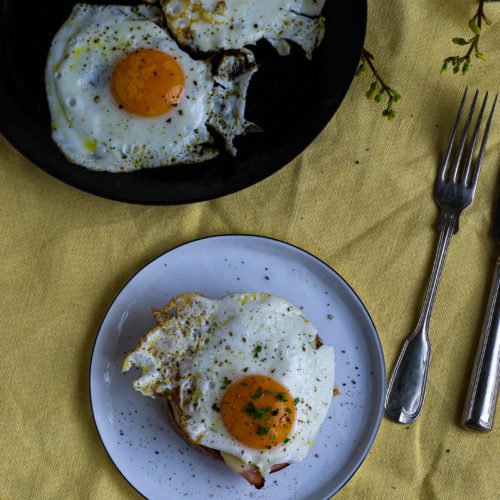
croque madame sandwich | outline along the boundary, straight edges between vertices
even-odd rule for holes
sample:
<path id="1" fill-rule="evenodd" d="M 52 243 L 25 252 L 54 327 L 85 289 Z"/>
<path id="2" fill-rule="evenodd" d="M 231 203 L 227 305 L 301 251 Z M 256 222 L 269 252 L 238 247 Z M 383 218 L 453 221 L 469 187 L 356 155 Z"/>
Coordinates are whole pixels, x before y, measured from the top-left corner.
<path id="1" fill-rule="evenodd" d="M 225 461 L 228 466 L 257 488 L 261 488 L 268 474 L 305 458 L 326 415 L 333 394 L 334 378 L 334 347 L 323 344 L 316 331 L 301 310 L 282 298 L 264 293 L 235 293 L 213 300 L 196 293 L 187 293 L 174 298 L 163 310 L 153 310 L 157 325 L 140 340 L 137 346 L 123 361 L 122 371 L 128 371 L 133 364 L 142 369 L 142 375 L 132 385 L 145 396 L 161 396 L 166 402 L 167 414 L 175 431 L 195 449 L 216 459 Z"/>

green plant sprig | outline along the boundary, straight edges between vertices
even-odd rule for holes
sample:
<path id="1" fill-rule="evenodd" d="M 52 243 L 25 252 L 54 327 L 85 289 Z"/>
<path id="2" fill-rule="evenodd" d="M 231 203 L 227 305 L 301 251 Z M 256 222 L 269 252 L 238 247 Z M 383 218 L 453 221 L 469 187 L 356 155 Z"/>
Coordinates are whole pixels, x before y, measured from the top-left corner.
<path id="1" fill-rule="evenodd" d="M 382 115 L 387 117 L 390 121 L 396 117 L 396 112 L 392 105 L 397 102 L 401 99 L 400 94 L 384 82 L 375 67 L 373 62 L 375 58 L 370 52 L 363 48 L 361 56 L 360 64 L 357 71 L 357 76 L 363 75 L 368 65 L 373 75 L 374 79 L 370 85 L 365 95 L 369 100 L 373 99 L 375 102 L 379 102 L 383 99 L 385 94 L 387 97 L 387 103 L 386 108 L 382 111 Z"/>
<path id="2" fill-rule="evenodd" d="M 444 59 L 442 68 L 441 69 L 441 75 L 445 73 L 448 67 L 448 64 L 451 63 L 454 74 L 461 71 L 463 76 L 468 72 L 471 62 L 471 55 L 474 52 L 476 58 L 486 61 L 485 56 L 479 51 L 479 41 L 481 33 L 482 21 L 484 21 L 488 26 L 492 24 L 491 20 L 484 14 L 484 4 L 486 0 L 479 0 L 479 6 L 474 16 L 469 21 L 468 26 L 474 35 L 469 40 L 459 37 L 452 38 L 453 43 L 462 46 L 470 45 L 464 56 L 451 56 Z"/>

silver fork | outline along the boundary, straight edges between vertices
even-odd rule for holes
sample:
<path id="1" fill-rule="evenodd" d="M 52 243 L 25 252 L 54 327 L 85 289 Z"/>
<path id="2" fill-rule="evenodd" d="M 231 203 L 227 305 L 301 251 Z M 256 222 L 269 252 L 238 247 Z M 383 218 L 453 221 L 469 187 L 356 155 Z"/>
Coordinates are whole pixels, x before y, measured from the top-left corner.
<path id="1" fill-rule="evenodd" d="M 431 348 L 428 333 L 433 306 L 450 241 L 452 235 L 458 232 L 460 215 L 472 202 L 477 185 L 493 114 L 498 96 L 495 99 L 484 132 L 480 149 L 473 172 L 471 172 L 472 161 L 481 122 L 489 93 L 485 95 L 467 152 L 465 162 L 462 161 L 467 135 L 470 126 L 478 95 L 476 91 L 459 143 L 453 163 L 448 167 L 450 157 L 467 93 L 466 87 L 458 113 L 435 184 L 435 199 L 440 209 L 440 215 L 437 226 L 440 235 L 434 263 L 421 314 L 414 332 L 406 339 L 390 380 L 386 394 L 385 407 L 386 415 L 392 420 L 403 423 L 413 422 L 419 415 L 423 405 L 427 384 L 431 352 Z"/>

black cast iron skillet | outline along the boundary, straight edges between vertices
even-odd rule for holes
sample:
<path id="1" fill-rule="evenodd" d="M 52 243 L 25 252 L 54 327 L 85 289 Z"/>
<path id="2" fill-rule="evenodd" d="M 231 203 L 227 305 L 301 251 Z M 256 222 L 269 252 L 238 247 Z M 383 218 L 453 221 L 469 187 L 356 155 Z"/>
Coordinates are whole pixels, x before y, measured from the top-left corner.
<path id="1" fill-rule="evenodd" d="M 321 46 L 314 52 L 312 61 L 308 61 L 300 48 L 294 45 L 290 56 L 280 57 L 266 41 L 261 41 L 253 48 L 260 68 L 251 81 L 247 101 L 246 118 L 261 126 L 264 132 L 250 134 L 235 141 L 238 151 L 236 158 L 224 153 L 212 160 L 196 165 L 184 165 L 143 170 L 131 173 L 117 174 L 94 172 L 68 162 L 50 137 L 50 118 L 45 95 L 44 71 L 49 45 L 55 33 L 70 13 L 74 1 L 35 1 L 3 0 L 0 7 L 0 131 L 26 157 L 53 176 L 79 189 L 114 200 L 144 204 L 179 204 L 205 200 L 229 194 L 254 184 L 277 171 L 304 150 L 331 119 L 346 93 L 355 73 L 364 41 L 367 11 L 366 0 L 352 0 L 345 2 L 326 0 L 324 12 L 327 23 L 326 36 Z M 87 3 L 140 3 L 110 0 Z"/>

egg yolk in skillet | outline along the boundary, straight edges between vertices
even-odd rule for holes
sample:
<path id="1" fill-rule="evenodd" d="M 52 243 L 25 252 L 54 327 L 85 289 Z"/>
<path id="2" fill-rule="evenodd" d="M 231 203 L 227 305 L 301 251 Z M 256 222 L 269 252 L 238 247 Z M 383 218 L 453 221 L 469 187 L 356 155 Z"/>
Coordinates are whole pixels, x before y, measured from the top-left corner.
<path id="1" fill-rule="evenodd" d="M 227 430 L 235 440 L 249 447 L 257 449 L 267 449 L 283 442 L 288 442 L 287 436 L 290 432 L 295 418 L 295 407 L 294 400 L 286 388 L 274 379 L 261 375 L 251 375 L 229 385 L 223 396 L 220 407 L 221 418 Z"/>
<path id="2" fill-rule="evenodd" d="M 159 116 L 168 112 L 177 105 L 181 97 L 184 86 L 184 77 L 182 69 L 174 57 L 161 51 L 152 49 L 139 49 L 128 54 L 116 64 L 112 74 L 110 83 L 112 93 L 118 104 L 128 112 L 145 117 Z"/>

